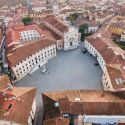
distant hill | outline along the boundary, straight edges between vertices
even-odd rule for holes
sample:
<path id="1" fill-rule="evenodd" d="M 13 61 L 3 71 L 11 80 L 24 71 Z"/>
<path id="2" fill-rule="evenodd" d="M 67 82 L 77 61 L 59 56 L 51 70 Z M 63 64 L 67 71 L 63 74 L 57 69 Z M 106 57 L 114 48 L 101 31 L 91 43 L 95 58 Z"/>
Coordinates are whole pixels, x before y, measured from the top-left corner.
<path id="1" fill-rule="evenodd" d="M 11 6 L 19 4 L 21 4 L 25 5 L 27 0 L 0 0 L 0 7 L 4 6 L 5 5 Z"/>

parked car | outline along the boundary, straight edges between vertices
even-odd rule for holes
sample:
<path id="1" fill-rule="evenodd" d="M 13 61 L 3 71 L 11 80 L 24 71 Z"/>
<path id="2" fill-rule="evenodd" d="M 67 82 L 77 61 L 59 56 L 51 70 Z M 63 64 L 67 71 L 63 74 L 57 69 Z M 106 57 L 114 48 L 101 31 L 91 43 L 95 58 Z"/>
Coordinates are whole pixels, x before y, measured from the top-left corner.
<path id="1" fill-rule="evenodd" d="M 98 66 L 100 64 L 97 62 L 95 62 L 95 65 Z"/>
<path id="2" fill-rule="evenodd" d="M 82 52 L 85 53 L 87 52 L 87 49 L 86 48 L 82 48 Z"/>

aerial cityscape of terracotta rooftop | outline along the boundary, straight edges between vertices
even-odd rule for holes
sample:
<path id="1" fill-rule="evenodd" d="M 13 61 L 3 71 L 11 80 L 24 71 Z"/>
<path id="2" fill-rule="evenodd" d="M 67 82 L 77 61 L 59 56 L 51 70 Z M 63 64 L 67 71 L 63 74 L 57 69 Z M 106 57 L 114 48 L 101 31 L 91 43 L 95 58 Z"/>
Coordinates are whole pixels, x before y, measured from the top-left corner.
<path id="1" fill-rule="evenodd" d="M 0 3 L 0 125 L 125 125 L 125 12 L 125 0 L 1 0 Z"/>

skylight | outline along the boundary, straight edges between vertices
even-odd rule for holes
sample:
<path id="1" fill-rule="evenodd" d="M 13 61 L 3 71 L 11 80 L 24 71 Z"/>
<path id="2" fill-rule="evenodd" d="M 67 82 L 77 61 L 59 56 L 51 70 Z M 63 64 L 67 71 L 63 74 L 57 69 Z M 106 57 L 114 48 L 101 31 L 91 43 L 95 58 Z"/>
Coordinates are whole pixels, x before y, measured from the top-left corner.
<path id="1" fill-rule="evenodd" d="M 55 102 L 54 105 L 55 107 L 59 107 L 59 103 L 57 102 Z"/>
<path id="2" fill-rule="evenodd" d="M 123 84 L 123 80 L 121 78 L 117 78 L 116 81 L 117 86 L 118 85 L 122 85 Z"/>

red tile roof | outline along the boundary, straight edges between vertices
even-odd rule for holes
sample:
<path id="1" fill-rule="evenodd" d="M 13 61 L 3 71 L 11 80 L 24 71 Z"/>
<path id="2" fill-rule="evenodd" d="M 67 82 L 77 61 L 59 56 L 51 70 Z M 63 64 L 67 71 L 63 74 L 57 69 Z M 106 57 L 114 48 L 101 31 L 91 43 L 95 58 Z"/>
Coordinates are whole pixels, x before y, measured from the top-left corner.
<path id="1" fill-rule="evenodd" d="M 12 68 L 14 66 L 23 60 L 24 60 L 28 57 L 42 49 L 50 45 L 55 44 L 54 41 L 46 39 L 39 39 L 41 40 L 32 41 L 28 42 L 21 46 L 19 46 L 12 51 L 12 53 L 8 54 L 8 58 L 9 64 Z"/>
<path id="2" fill-rule="evenodd" d="M 31 87 L 27 88 L 19 87 L 20 88 L 14 87 L 13 86 L 13 90 L 10 90 L 6 91 L 7 95 L 6 96 L 2 96 L 2 94 L 0 94 L 1 99 L 0 102 L 0 120 L 4 120 L 20 124 L 27 125 L 29 116 L 30 116 L 30 112 L 32 109 L 32 105 L 35 97 L 36 89 Z M 12 97 L 15 97 L 16 95 L 16 99 L 13 99 L 11 100 Z M 4 99 L 7 98 L 7 100 Z M 11 107 L 10 104 L 12 105 Z M 9 105 L 10 107 L 9 109 Z"/>
<path id="3" fill-rule="evenodd" d="M 39 28 L 41 28 L 41 31 L 44 36 L 45 34 L 45 37 L 51 40 L 55 40 L 53 41 L 57 40 L 61 40 L 62 38 L 57 34 L 50 29 L 48 28 L 44 25 L 43 25 Z"/>
<path id="4" fill-rule="evenodd" d="M 108 65 L 107 66 L 106 65 L 107 69 L 111 82 L 114 89 L 118 89 L 119 90 L 123 88 L 125 88 L 125 73 L 124 74 L 125 71 L 124 69 L 124 72 L 122 72 L 122 68 L 124 67 L 120 67 L 116 65 L 114 66 L 110 65 L 112 66 Z M 123 80 L 123 83 L 120 85 L 117 84 L 116 79 L 118 79 L 119 78 Z"/>
<path id="5" fill-rule="evenodd" d="M 67 32 L 68 30 L 68 26 L 64 24 L 61 20 L 56 18 L 57 17 L 51 16 L 49 16 L 46 20 L 45 18 L 45 22 L 49 23 L 50 25 L 59 31 L 63 33 Z"/>
<path id="6" fill-rule="evenodd" d="M 102 32 L 95 34 L 92 36 L 87 37 L 86 40 L 100 53 L 104 60 L 107 66 L 106 68 L 108 68 L 108 72 L 111 79 L 112 85 L 114 89 L 114 91 L 120 90 L 119 91 L 125 88 L 125 82 L 124 84 L 125 76 L 125 69 L 123 68 L 125 65 L 125 61 L 124 57 L 125 55 L 125 51 L 123 50 L 114 43 L 112 41 L 110 38 L 110 36 L 106 35 L 106 36 L 101 34 L 101 33 Z M 116 81 L 117 78 L 122 78 L 123 82 L 123 84 L 121 85 L 117 85 L 115 81 Z"/>
<path id="7" fill-rule="evenodd" d="M 116 56 L 117 58 L 117 56 L 114 52 L 113 48 L 110 47 L 103 39 L 99 37 L 93 36 L 94 37 L 89 37 L 85 39 L 90 43 L 100 52 L 106 63 L 106 64 L 110 64 L 113 60 Z"/>
<path id="8" fill-rule="evenodd" d="M 123 22 L 111 22 L 110 27 L 121 28 L 119 29 L 124 29 L 125 23 Z"/>
<path id="9" fill-rule="evenodd" d="M 70 123 L 69 119 L 63 118 L 64 117 L 60 117 L 53 119 L 45 120 L 43 125 L 69 125 L 69 121 Z"/>
<path id="10" fill-rule="evenodd" d="M 3 75 L 1 76 L 0 77 L 0 91 L 3 91 L 1 90 L 6 89 L 7 85 L 10 84 L 10 81 L 8 76 L 7 75 Z"/>
<path id="11" fill-rule="evenodd" d="M 116 95 L 109 92 L 106 92 L 94 90 L 66 90 L 64 91 L 52 92 L 44 93 L 42 94 L 44 107 L 45 111 L 45 122 L 51 119 L 54 119 L 59 117 L 63 114 L 61 113 L 67 113 L 79 115 L 85 114 L 88 115 L 125 115 L 125 100 L 121 98 Z M 55 107 L 55 103 L 58 103 L 57 107 L 56 105 Z M 114 109 L 116 110 L 113 110 Z"/>
<path id="12" fill-rule="evenodd" d="M 18 42 L 16 44 L 21 44 L 20 41 L 20 32 L 29 31 L 30 30 L 34 30 L 38 32 L 41 38 L 42 36 L 43 35 L 41 30 L 38 26 L 34 24 L 35 25 L 24 26 L 24 24 L 14 24 L 16 25 L 12 25 L 11 28 L 10 27 L 7 31 L 7 45 L 14 44 L 16 43 L 13 42 Z"/>
<path id="13" fill-rule="evenodd" d="M 28 12 L 28 8 L 25 6 L 20 6 L 20 7 L 16 9 L 17 14 L 29 13 Z"/>

